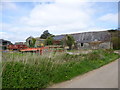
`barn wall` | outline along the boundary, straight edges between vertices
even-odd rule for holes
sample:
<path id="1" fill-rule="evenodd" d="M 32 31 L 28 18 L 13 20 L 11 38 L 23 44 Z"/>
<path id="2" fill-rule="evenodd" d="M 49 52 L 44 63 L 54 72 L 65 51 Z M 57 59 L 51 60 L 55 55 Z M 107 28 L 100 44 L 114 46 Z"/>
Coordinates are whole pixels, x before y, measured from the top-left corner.
<path id="1" fill-rule="evenodd" d="M 112 43 L 110 42 L 103 42 L 105 43 L 101 43 L 99 46 L 99 49 L 108 49 L 112 48 Z"/>
<path id="2" fill-rule="evenodd" d="M 77 43 L 77 49 L 108 49 L 112 48 L 112 43 L 108 42 L 104 42 L 100 44 L 94 46 L 89 44 L 90 43 L 83 43 L 83 46 L 81 46 L 81 43 Z"/>
<path id="3" fill-rule="evenodd" d="M 83 43 L 83 46 L 82 44 L 81 46 L 82 43 L 77 43 L 77 49 L 90 49 L 92 47 L 87 43 Z"/>
<path id="4" fill-rule="evenodd" d="M 33 43 L 33 39 L 32 41 L 33 37 L 30 37 L 26 39 L 26 45 L 29 46 L 30 46 L 29 44 L 29 40 L 32 44 Z"/>

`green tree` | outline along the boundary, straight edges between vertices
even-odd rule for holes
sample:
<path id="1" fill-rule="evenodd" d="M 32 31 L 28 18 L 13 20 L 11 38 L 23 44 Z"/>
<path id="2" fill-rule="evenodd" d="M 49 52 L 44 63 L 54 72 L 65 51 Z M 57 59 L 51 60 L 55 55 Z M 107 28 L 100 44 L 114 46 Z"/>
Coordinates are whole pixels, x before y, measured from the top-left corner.
<path id="1" fill-rule="evenodd" d="M 45 45 L 53 45 L 53 40 L 54 40 L 52 36 L 48 37 L 45 41 Z"/>
<path id="2" fill-rule="evenodd" d="M 73 45 L 75 41 L 73 37 L 74 36 L 68 35 L 66 37 L 66 43 L 69 48 L 70 51 L 72 49 L 72 45 Z"/>
<path id="3" fill-rule="evenodd" d="M 53 34 L 50 34 L 48 30 L 45 30 L 41 36 L 39 37 L 42 39 L 46 39 L 46 38 L 51 36 Z"/>
<path id="4" fill-rule="evenodd" d="M 34 37 L 32 40 L 32 47 L 36 47 L 35 46 L 36 39 Z"/>

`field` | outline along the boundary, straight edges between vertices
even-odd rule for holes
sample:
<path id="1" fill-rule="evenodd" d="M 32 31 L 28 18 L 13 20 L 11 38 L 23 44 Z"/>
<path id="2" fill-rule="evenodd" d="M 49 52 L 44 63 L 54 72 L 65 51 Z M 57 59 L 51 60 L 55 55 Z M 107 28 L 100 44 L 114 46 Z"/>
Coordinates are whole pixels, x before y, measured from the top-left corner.
<path id="1" fill-rule="evenodd" d="M 92 70 L 100 67 L 120 57 L 118 54 L 113 53 L 113 50 L 93 50 L 93 51 L 87 54 L 70 55 L 64 52 L 55 52 L 44 55 L 41 56 L 41 55 L 33 53 L 21 53 L 17 52 L 13 53 L 3 53 L 2 58 L 2 87 L 5 88 L 45 88 L 55 83 L 62 82 L 62 81 L 69 80 L 74 77 L 85 73 Z"/>

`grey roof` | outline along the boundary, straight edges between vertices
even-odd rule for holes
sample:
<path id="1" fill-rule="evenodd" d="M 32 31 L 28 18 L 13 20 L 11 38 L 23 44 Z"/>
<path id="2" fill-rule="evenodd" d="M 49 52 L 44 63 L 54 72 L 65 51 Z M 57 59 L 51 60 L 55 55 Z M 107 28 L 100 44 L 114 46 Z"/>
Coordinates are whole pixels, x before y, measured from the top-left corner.
<path id="1" fill-rule="evenodd" d="M 67 35 L 55 35 L 57 36 L 53 37 L 54 40 L 61 40 Z"/>
<path id="2" fill-rule="evenodd" d="M 87 32 L 83 33 L 71 34 L 73 36 L 75 40 L 75 41 L 83 43 L 87 42 L 98 41 L 110 41 L 110 37 L 111 37 L 110 33 L 106 31 L 101 31 L 99 32 Z"/>
<path id="3" fill-rule="evenodd" d="M 0 45 L 4 43 L 11 44 L 12 44 L 10 41 L 2 39 L 0 39 Z"/>
<path id="4" fill-rule="evenodd" d="M 101 31 L 97 32 L 89 32 L 79 33 L 69 34 L 72 35 L 74 37 L 75 41 L 81 43 L 86 43 L 84 42 L 88 43 L 86 42 L 99 41 L 110 41 L 110 37 L 111 37 L 110 33 L 107 31 Z M 57 36 L 53 37 L 54 40 L 61 40 L 67 35 L 55 35 Z"/>

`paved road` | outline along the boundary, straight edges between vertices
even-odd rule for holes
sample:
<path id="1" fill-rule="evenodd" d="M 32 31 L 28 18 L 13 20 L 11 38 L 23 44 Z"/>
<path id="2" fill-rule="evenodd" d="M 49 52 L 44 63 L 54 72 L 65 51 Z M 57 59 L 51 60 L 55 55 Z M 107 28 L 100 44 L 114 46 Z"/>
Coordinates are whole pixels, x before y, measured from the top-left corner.
<path id="1" fill-rule="evenodd" d="M 89 72 L 81 76 L 79 76 L 75 78 L 72 79 L 72 80 L 57 84 L 54 85 L 48 88 L 118 88 L 118 60 L 117 60 L 113 62 L 111 62 L 111 63 L 104 66 L 100 68 Z"/>

